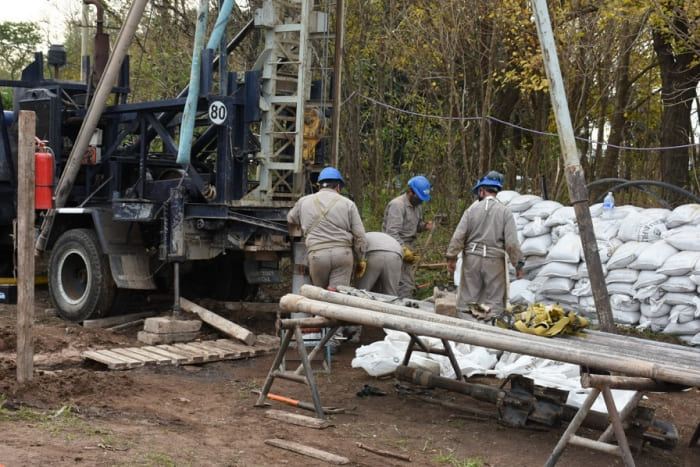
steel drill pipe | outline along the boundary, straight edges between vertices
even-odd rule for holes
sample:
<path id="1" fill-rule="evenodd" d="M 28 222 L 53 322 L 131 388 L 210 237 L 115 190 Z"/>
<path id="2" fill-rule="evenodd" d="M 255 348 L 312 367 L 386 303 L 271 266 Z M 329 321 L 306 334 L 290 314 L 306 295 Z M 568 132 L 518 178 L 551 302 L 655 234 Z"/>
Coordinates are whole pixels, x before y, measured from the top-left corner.
<path id="1" fill-rule="evenodd" d="M 588 350 L 618 356 L 626 356 L 636 360 L 642 355 L 644 360 L 662 365 L 672 362 L 676 366 L 698 371 L 699 352 L 691 348 L 658 343 L 653 341 L 601 332 L 590 332 L 591 337 L 577 338 L 570 336 L 556 336 L 557 343 L 566 338 L 568 347 L 575 348 L 585 346 Z M 505 339 L 512 339 L 514 335 L 526 336 L 522 333 L 514 333 L 509 330 L 491 326 L 486 324 L 438 314 L 405 306 L 333 292 L 311 285 L 303 285 L 300 289 L 301 295 L 315 300 L 390 314 L 405 317 L 410 317 L 430 322 L 449 325 L 471 330 L 479 330 L 502 336 Z M 542 342 L 542 338 L 536 336 L 537 342 Z M 590 335 L 587 330 L 586 336 Z"/>
<path id="2" fill-rule="evenodd" d="M 612 371 L 632 376 L 638 376 L 692 386 L 700 386 L 700 368 L 691 369 L 674 367 L 671 361 L 668 365 L 622 356 L 618 356 L 611 352 L 597 352 L 582 348 L 579 343 L 575 348 L 564 339 L 553 340 L 508 330 L 491 327 L 487 329 L 468 329 L 458 326 L 426 321 L 422 319 L 406 316 L 397 316 L 375 311 L 313 300 L 303 296 L 288 293 L 280 301 L 281 310 L 288 312 L 302 312 L 353 323 L 397 330 L 417 335 L 433 337 L 544 358 Z"/>

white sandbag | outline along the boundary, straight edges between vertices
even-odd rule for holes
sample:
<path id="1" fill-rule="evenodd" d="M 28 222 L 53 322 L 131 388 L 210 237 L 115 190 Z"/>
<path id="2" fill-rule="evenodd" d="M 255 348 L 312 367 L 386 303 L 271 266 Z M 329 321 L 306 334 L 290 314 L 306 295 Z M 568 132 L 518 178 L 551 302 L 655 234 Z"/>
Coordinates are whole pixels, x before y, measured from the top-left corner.
<path id="1" fill-rule="evenodd" d="M 609 240 L 599 240 L 596 242 L 597 244 L 600 260 L 602 264 L 606 264 L 616 249 L 620 247 L 624 243 L 616 238 L 612 238 Z"/>
<path id="2" fill-rule="evenodd" d="M 544 266 L 547 262 L 546 255 L 527 255 L 525 259 L 525 264 L 523 268 L 524 272 L 528 272 L 534 269 L 538 269 Z"/>
<path id="3" fill-rule="evenodd" d="M 520 196 L 520 195 L 517 191 L 509 190 L 501 190 L 496 196 L 496 198 L 501 202 L 507 206 L 513 198 Z"/>
<path id="4" fill-rule="evenodd" d="M 571 294 L 580 298 L 583 296 L 588 296 L 592 295 L 592 289 L 589 278 L 583 278 L 578 280 L 577 280 L 571 290 Z"/>
<path id="5" fill-rule="evenodd" d="M 671 322 L 666 326 L 662 332 L 666 334 L 689 335 L 694 335 L 700 332 L 700 318 L 683 324 Z"/>
<path id="6" fill-rule="evenodd" d="M 550 250 L 551 244 L 551 237 L 548 233 L 537 237 L 526 238 L 521 245 L 521 251 L 523 255 L 527 257 L 532 256 L 546 256 Z"/>
<path id="7" fill-rule="evenodd" d="M 523 194 L 518 196 L 513 197 L 509 202 L 507 206 L 511 212 L 522 213 L 526 211 L 536 203 L 543 201 L 540 196 L 528 194 Z"/>
<path id="8" fill-rule="evenodd" d="M 637 327 L 638 330 L 649 329 L 654 332 L 661 332 L 667 326 L 669 322 L 668 315 L 660 316 L 662 317 L 650 318 L 648 317 L 641 313 L 639 320 L 639 324 Z"/>
<path id="9" fill-rule="evenodd" d="M 666 220 L 672 211 L 666 208 L 648 208 L 643 210 L 643 214 L 648 217 L 655 219 L 661 220 L 665 223 Z"/>
<path id="10" fill-rule="evenodd" d="M 659 273 L 655 271 L 649 270 L 640 270 L 638 278 L 634 285 L 634 289 L 639 289 L 650 286 L 655 286 L 667 280 L 668 276 Z"/>
<path id="11" fill-rule="evenodd" d="M 656 270 L 662 266 L 667 259 L 679 251 L 675 247 L 669 244 L 664 240 L 658 240 L 650 243 L 638 253 L 637 258 L 626 267 L 633 269 L 642 270 Z"/>
<path id="12" fill-rule="evenodd" d="M 640 251 L 648 245 L 647 243 L 643 242 L 632 241 L 625 243 L 615 250 L 606 264 L 608 269 L 608 270 L 626 267 L 636 259 Z"/>
<path id="13" fill-rule="evenodd" d="M 700 317 L 700 313 L 697 305 L 679 304 L 672 307 L 669 313 L 669 318 L 670 322 L 674 322 L 682 324 L 692 321 Z"/>
<path id="14" fill-rule="evenodd" d="M 578 264 L 582 257 L 582 247 L 580 237 L 572 233 L 570 233 L 561 238 L 556 244 L 552 246 L 550 250 L 547 254 L 547 259 L 550 261 L 556 261 L 574 263 Z"/>
<path id="15" fill-rule="evenodd" d="M 699 224 L 697 222 L 700 218 L 700 204 L 692 203 L 690 204 L 686 204 L 676 207 L 666 219 L 666 225 L 669 230 L 679 226 L 687 224 Z"/>
<path id="16" fill-rule="evenodd" d="M 560 277 L 556 277 L 552 278 L 547 278 L 540 286 L 537 293 L 544 295 L 568 294 L 572 287 L 572 283 L 571 279 Z M 575 301 L 578 301 L 577 297 Z"/>
<path id="17" fill-rule="evenodd" d="M 668 316 L 672 307 L 672 306 L 660 300 L 651 300 L 648 302 L 641 302 L 640 307 L 640 311 L 645 317 L 650 318 L 658 318 L 664 316 Z"/>
<path id="18" fill-rule="evenodd" d="M 531 222 L 530 219 L 528 219 L 522 216 L 517 213 L 513 213 L 514 221 L 515 219 L 516 229 L 521 230 L 527 225 Z"/>
<path id="19" fill-rule="evenodd" d="M 699 346 L 700 346 L 700 332 L 693 337 L 689 343 L 690 345 Z"/>
<path id="20" fill-rule="evenodd" d="M 590 204 L 589 209 L 591 217 L 595 220 L 597 218 L 601 215 L 603 211 L 603 207 L 602 203 L 595 203 L 591 205 Z"/>
<path id="21" fill-rule="evenodd" d="M 613 309 L 617 309 L 621 311 L 633 311 L 638 312 L 641 306 L 640 302 L 629 295 L 625 294 L 610 294 L 610 304 Z"/>
<path id="22" fill-rule="evenodd" d="M 563 206 L 558 209 L 550 214 L 550 215 L 545 221 L 545 225 L 549 227 L 553 227 L 559 225 L 570 224 L 572 225 L 576 223 L 576 217 L 574 209 L 572 206 Z"/>
<path id="23" fill-rule="evenodd" d="M 635 283 L 639 275 L 639 271 L 632 269 L 623 268 L 625 269 L 618 269 L 610 270 L 605 277 L 606 283 L 618 282 L 629 283 Z"/>
<path id="24" fill-rule="evenodd" d="M 586 262 L 579 263 L 577 274 L 571 279 L 579 280 L 585 278 L 589 278 L 587 266 Z M 605 263 L 601 264 L 602 270 L 603 275 L 606 276 L 608 272 L 607 268 Z"/>
<path id="25" fill-rule="evenodd" d="M 696 264 L 700 258 L 700 251 L 681 251 L 666 259 L 663 265 L 657 269 L 657 272 L 671 276 L 682 275 L 686 275 L 693 271 Z"/>
<path id="26" fill-rule="evenodd" d="M 579 234 L 578 229 L 576 224 L 563 224 L 551 228 L 551 232 L 550 232 L 552 239 L 553 244 L 557 243 L 561 238 L 571 233 L 577 235 Z"/>
<path id="27" fill-rule="evenodd" d="M 672 305 L 684 304 L 693 305 L 698 296 L 694 293 L 680 293 L 670 292 L 665 294 L 662 298 L 663 302 Z"/>
<path id="28" fill-rule="evenodd" d="M 658 286 L 647 286 L 640 288 L 634 289 L 635 291 L 633 295 L 632 294 L 633 298 L 640 301 L 653 299 L 656 300 L 660 299 L 664 294 L 665 292 L 661 290 Z"/>
<path id="29" fill-rule="evenodd" d="M 661 238 L 662 234 L 668 230 L 666 226 L 662 220 L 647 216 L 642 212 L 636 212 L 626 216 L 621 222 L 618 232 L 618 238 L 624 242 L 631 241 L 653 242 Z"/>
<path id="30" fill-rule="evenodd" d="M 640 212 L 643 209 L 636 206 L 628 205 L 623 205 L 621 206 L 616 206 L 612 211 L 608 212 L 601 212 L 600 217 L 605 219 L 612 220 L 616 220 L 619 222 L 631 214 Z"/>
<path id="31" fill-rule="evenodd" d="M 550 200 L 544 200 L 534 204 L 520 215 L 531 220 L 537 217 L 544 219 L 548 218 L 551 214 L 563 206 L 562 204 L 556 201 Z"/>
<path id="32" fill-rule="evenodd" d="M 578 269 L 578 263 L 570 263 L 557 261 L 553 261 L 548 263 L 541 268 L 538 274 L 545 277 L 565 277 L 570 278 L 576 274 Z"/>
<path id="33" fill-rule="evenodd" d="M 597 310 L 594 297 L 591 295 L 584 296 L 579 296 L 579 310 L 583 313 L 596 313 Z"/>
<path id="34" fill-rule="evenodd" d="M 531 221 L 526 223 L 522 228 L 522 235 L 525 237 L 535 237 L 546 234 L 550 233 L 551 228 L 546 226 L 543 221 L 541 217 L 536 217 Z"/>
<path id="35" fill-rule="evenodd" d="M 609 220 L 598 218 L 593 218 L 592 223 L 596 239 L 604 241 L 616 238 L 619 230 L 620 224 L 618 220 Z"/>
<path id="36" fill-rule="evenodd" d="M 621 324 L 632 325 L 637 324 L 642 314 L 638 311 L 622 310 L 614 308 L 613 307 L 612 312 L 614 321 Z"/>
<path id="37" fill-rule="evenodd" d="M 672 276 L 658 286 L 663 290 L 669 292 L 678 292 L 682 293 L 689 292 L 693 292 L 696 290 L 697 286 L 690 277 L 686 276 Z"/>
<path id="38" fill-rule="evenodd" d="M 543 298 L 541 301 L 546 304 L 558 304 L 562 306 L 566 311 L 574 311 L 578 306 L 579 298 L 569 293 L 563 293 L 559 294 L 555 293 L 543 294 Z"/>
<path id="39" fill-rule="evenodd" d="M 663 237 L 667 243 L 682 251 L 700 251 L 700 227 L 692 226 L 693 228 L 668 230 Z"/>
<path id="40" fill-rule="evenodd" d="M 509 299 L 512 304 L 519 304 L 528 306 L 535 302 L 535 293 L 530 288 L 532 282 L 525 279 L 519 279 L 521 280 L 516 280 L 510 283 L 509 290 Z"/>
<path id="41" fill-rule="evenodd" d="M 364 345 L 356 349 L 355 356 L 351 363 L 352 368 L 363 368 L 370 376 L 380 376 L 390 374 L 400 365 L 408 345 L 408 341 L 403 343 L 390 339 L 388 335 L 384 340 L 374 342 L 368 345 Z"/>
<path id="42" fill-rule="evenodd" d="M 633 288 L 633 284 L 624 282 L 613 282 L 605 284 L 609 294 L 618 294 L 627 295 L 633 297 L 635 293 L 635 289 Z"/>

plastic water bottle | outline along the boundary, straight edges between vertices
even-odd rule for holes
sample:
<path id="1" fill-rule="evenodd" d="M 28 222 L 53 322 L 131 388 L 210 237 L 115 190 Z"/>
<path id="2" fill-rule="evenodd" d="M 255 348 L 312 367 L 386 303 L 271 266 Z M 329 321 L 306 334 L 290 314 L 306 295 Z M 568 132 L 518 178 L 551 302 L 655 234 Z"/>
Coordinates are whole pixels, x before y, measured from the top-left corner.
<path id="1" fill-rule="evenodd" d="M 603 218 L 610 218 L 615 205 L 614 197 L 612 192 L 608 192 L 604 199 L 603 204 Z"/>

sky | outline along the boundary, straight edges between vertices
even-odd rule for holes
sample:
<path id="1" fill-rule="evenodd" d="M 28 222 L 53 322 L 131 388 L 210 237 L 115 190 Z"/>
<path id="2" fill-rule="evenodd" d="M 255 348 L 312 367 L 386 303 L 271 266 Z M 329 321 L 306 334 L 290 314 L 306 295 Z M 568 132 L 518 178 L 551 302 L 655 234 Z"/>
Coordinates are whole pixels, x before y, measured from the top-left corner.
<path id="1" fill-rule="evenodd" d="M 42 35 L 48 44 L 58 44 L 63 42 L 66 17 L 70 11 L 80 11 L 82 7 L 82 0 L 1 0 L 2 4 L 0 7 L 0 22 L 15 21 L 35 21 L 38 25 Z"/>

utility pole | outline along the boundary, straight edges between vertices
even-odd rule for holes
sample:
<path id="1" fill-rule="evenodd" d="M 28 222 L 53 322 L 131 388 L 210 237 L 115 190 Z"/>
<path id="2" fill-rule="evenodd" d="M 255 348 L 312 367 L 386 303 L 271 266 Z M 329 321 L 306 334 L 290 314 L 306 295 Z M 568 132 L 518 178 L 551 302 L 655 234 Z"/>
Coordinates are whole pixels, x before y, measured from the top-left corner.
<path id="1" fill-rule="evenodd" d="M 545 70 L 549 85 L 551 99 L 557 127 L 562 155 L 565 165 L 565 174 L 569 190 L 570 199 L 576 215 L 586 263 L 590 279 L 592 291 L 601 329 L 607 332 L 615 332 L 615 327 L 609 297 L 603 273 L 589 207 L 589 197 L 575 139 L 558 58 L 546 0 L 534 0 L 532 2 L 538 35 L 543 55 Z"/>

